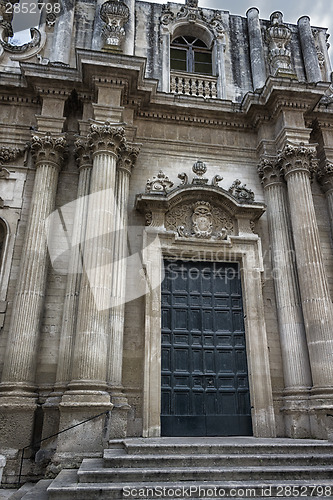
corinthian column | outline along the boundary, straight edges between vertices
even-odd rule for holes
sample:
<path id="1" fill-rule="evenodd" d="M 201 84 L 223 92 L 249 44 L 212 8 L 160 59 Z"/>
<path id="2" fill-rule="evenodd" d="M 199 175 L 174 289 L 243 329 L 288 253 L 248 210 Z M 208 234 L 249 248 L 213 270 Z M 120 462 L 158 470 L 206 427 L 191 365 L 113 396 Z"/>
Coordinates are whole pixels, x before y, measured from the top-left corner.
<path id="1" fill-rule="evenodd" d="M 26 400 L 34 401 L 35 393 L 35 375 L 38 352 L 38 346 L 40 323 L 45 292 L 47 271 L 47 258 L 48 254 L 45 227 L 45 220 L 54 209 L 59 171 L 63 160 L 65 141 L 63 137 L 55 138 L 48 134 L 32 137 L 31 151 L 36 164 L 36 171 L 34 185 L 24 243 L 21 258 L 21 264 L 16 288 L 6 353 L 4 359 L 4 365 L 0 390 L 4 392 L 3 396 L 12 397 L 13 404 L 23 405 L 21 397 Z M 30 404 L 29 412 L 29 421 L 22 418 L 16 432 L 12 432 L 11 440 L 16 442 L 21 440 L 17 435 L 23 433 L 27 436 L 24 446 L 29 443 L 29 434 L 32 430 L 33 408 Z M 15 429 L 15 412 L 9 415 L 11 422 L 7 429 Z"/>
<path id="2" fill-rule="evenodd" d="M 74 421 L 83 420 L 112 409 L 107 388 L 107 357 L 109 333 L 109 320 L 112 290 L 114 229 L 116 210 L 115 201 L 116 165 L 119 150 L 125 141 L 123 128 L 106 122 L 105 124 L 92 124 L 88 138 L 93 155 L 93 164 L 91 176 L 83 260 L 83 270 L 80 287 L 75 344 L 73 355 L 72 375 L 68 390 L 64 395 L 60 404 L 61 417 L 60 428 L 72 425 Z M 81 426 L 75 430 L 71 436 L 58 439 L 58 453 L 75 450 L 76 454 L 101 451 L 106 444 L 103 439 L 107 436 L 104 432 L 107 424 L 104 417 L 89 422 L 89 427 Z"/>
<path id="3" fill-rule="evenodd" d="M 111 332 L 110 336 L 109 355 L 108 381 L 111 388 L 112 402 L 114 405 L 113 414 L 112 437 L 126 437 L 127 410 L 130 408 L 125 397 L 122 393 L 122 372 L 123 350 L 124 321 L 125 301 L 126 270 L 128 215 L 127 210 L 129 190 L 129 185 L 132 168 L 136 161 L 139 152 L 138 148 L 130 146 L 124 146 L 120 151 L 117 166 L 117 183 L 116 194 L 117 214 L 115 220 L 114 259 L 112 293 L 112 308 L 110 318 L 110 324 Z"/>
<path id="4" fill-rule="evenodd" d="M 68 270 L 68 276 L 64 304 L 59 353 L 55 387 L 58 391 L 63 392 L 66 386 L 71 379 L 71 362 L 76 325 L 79 290 L 81 279 L 81 274 L 82 256 L 84 248 L 84 242 L 86 227 L 87 209 L 92 163 L 91 151 L 88 144 L 87 139 L 80 139 L 75 142 L 76 158 L 79 169 L 79 178 L 74 220 L 73 223 L 72 246 Z"/>
<path id="5" fill-rule="evenodd" d="M 296 254 L 297 267 L 305 326 L 313 380 L 313 396 L 317 396 L 322 402 L 326 400 L 326 405 L 332 396 L 333 364 L 333 324 L 332 303 L 330 295 L 321 252 L 319 234 L 311 191 L 310 178 L 316 165 L 315 154 L 315 147 L 303 144 L 295 145 L 287 143 L 280 155 L 281 164 L 287 183 L 292 225 Z"/>
<path id="6" fill-rule="evenodd" d="M 310 365 L 299 292 L 294 250 L 289 219 L 286 188 L 282 173 L 276 159 L 274 158 L 263 157 L 258 169 L 265 191 L 270 237 L 272 248 L 273 278 L 276 298 L 285 387 L 284 394 L 284 406 L 286 433 L 288 437 L 297 438 L 310 437 L 310 423 L 308 415 L 308 405 L 309 391 L 312 385 L 311 370 Z"/>
<path id="7" fill-rule="evenodd" d="M 331 231 L 333 237 L 333 164 L 327 160 L 324 167 L 318 170 L 317 176 L 318 180 L 321 185 L 326 197 L 328 205 L 330 219 Z"/>

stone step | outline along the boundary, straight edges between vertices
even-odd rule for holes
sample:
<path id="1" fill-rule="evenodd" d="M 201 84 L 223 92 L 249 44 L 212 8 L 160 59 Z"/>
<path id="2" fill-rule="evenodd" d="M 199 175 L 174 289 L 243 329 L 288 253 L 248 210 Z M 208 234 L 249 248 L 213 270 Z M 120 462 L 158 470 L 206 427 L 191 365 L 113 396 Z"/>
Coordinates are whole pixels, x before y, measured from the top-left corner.
<path id="1" fill-rule="evenodd" d="M 201 467 L 204 461 L 206 467 L 224 466 L 259 466 L 265 464 L 271 466 L 285 465 L 310 466 L 333 465 L 333 453 L 319 453 L 314 450 L 312 452 L 299 454 L 281 453 L 275 455 L 263 453 L 249 454 L 242 453 L 236 454 L 212 454 L 206 455 L 198 454 L 188 455 L 184 454 L 176 455 L 147 454 L 129 455 L 125 453 L 116 453 L 112 450 L 104 450 L 104 467 L 111 468 L 135 467 L 150 468 L 170 466 L 173 467 L 179 467 L 183 466 L 190 467 Z"/>
<path id="2" fill-rule="evenodd" d="M 300 453 L 304 454 L 323 453 L 329 453 L 333 454 L 333 444 L 326 441 L 317 440 L 269 439 L 247 438 L 244 438 L 173 438 L 141 438 L 125 439 L 123 442 L 123 448 L 128 455 L 134 455 L 157 454 L 163 455 L 180 454 L 184 455 L 201 454 L 227 454 L 227 455 L 248 453 L 253 454 L 261 453 L 266 454 L 282 454 L 286 453 L 293 454 Z M 119 450 L 120 445 L 118 441 L 117 448 L 112 451 Z M 110 445 L 111 449 L 113 448 L 111 440 Z"/>
<path id="3" fill-rule="evenodd" d="M 333 480 L 309 480 L 305 479 L 299 480 L 293 479 L 289 481 L 268 481 L 260 480 L 236 481 L 195 481 L 171 482 L 167 483 L 159 481 L 153 482 L 141 481 L 137 483 L 77 483 L 77 470 L 62 470 L 48 489 L 49 500 L 81 500 L 112 499 L 117 500 L 126 498 L 133 499 L 145 498 L 150 500 L 167 499 L 173 500 L 182 498 L 199 499 L 207 498 L 211 500 L 225 498 L 243 499 L 248 498 L 261 499 L 266 498 L 283 500 L 298 497 L 307 499 L 314 498 L 333 498 Z M 218 495 L 203 496 L 203 487 L 205 492 L 209 489 L 217 488 Z M 186 494 L 180 496 L 176 490 L 181 488 L 181 493 L 191 488 L 190 495 Z M 294 488 L 294 495 L 288 493 L 287 487 Z M 255 496 L 250 495 L 250 490 L 255 490 Z M 327 487 L 326 494 L 323 493 L 322 487 Z M 224 496 L 218 491 L 225 490 Z M 266 494 L 262 495 L 264 487 Z M 247 496 L 243 493 L 247 491 Z"/>
<path id="4" fill-rule="evenodd" d="M 327 466 L 323 465 L 319 466 L 266 466 L 268 465 L 237 467 L 232 465 L 221 467 L 211 467 L 207 466 L 204 456 L 200 467 L 172 467 L 165 463 L 165 466 L 149 468 L 135 467 L 111 468 L 103 467 L 104 464 L 102 459 L 84 459 L 78 472 L 78 479 L 80 483 L 105 483 L 109 482 L 113 483 L 118 482 L 163 481 L 165 482 L 174 481 L 180 482 L 185 481 L 195 481 L 201 478 L 207 481 L 218 481 L 222 479 L 227 481 L 231 481 L 236 477 L 239 481 L 254 480 L 288 480 L 314 477 L 318 479 L 329 479 L 333 477 L 333 466 Z"/>

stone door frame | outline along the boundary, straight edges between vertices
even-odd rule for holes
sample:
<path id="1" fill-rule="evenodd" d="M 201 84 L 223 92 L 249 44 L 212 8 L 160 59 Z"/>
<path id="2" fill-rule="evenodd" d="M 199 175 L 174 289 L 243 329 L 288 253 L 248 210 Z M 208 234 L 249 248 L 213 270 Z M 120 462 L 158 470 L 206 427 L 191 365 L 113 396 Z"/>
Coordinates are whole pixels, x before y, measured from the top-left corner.
<path id="1" fill-rule="evenodd" d="M 183 238 L 161 227 L 147 227 L 144 232 L 143 260 L 147 273 L 152 283 L 162 283 L 163 258 L 190 259 L 197 261 L 234 262 L 239 262 L 242 284 L 245 331 L 247 350 L 248 371 L 252 412 L 253 435 L 257 437 L 275 437 L 276 433 L 272 391 L 262 289 L 262 275 L 263 269 L 261 241 L 257 234 L 242 234 L 238 236 L 230 236 L 226 241 L 205 241 L 193 238 Z M 143 416 L 143 437 L 160 437 L 161 382 L 161 285 L 148 292 L 145 298 L 145 344 L 144 367 Z"/>

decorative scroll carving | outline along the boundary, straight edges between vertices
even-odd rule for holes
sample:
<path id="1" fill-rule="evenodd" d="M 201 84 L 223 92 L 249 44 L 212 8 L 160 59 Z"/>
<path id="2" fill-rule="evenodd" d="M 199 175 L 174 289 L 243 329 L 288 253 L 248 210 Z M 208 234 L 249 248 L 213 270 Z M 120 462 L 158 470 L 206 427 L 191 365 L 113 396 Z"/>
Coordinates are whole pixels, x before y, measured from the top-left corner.
<path id="1" fill-rule="evenodd" d="M 145 225 L 147 226 L 151 226 L 153 217 L 152 216 L 152 212 L 150 211 L 145 213 Z"/>
<path id="2" fill-rule="evenodd" d="M 221 208 L 212 206 L 209 202 L 201 201 L 197 201 L 199 202 L 183 204 L 174 208 L 166 214 L 166 229 L 172 231 L 176 232 L 183 237 L 193 237 L 205 239 L 213 238 L 218 239 L 226 239 L 228 235 L 233 234 L 234 229 L 234 225 L 232 220 Z"/>
<path id="3" fill-rule="evenodd" d="M 131 174 L 132 169 L 135 164 L 140 151 L 140 148 L 136 146 L 132 145 L 125 144 L 120 148 L 117 163 L 117 168 L 123 170 L 124 170 L 128 173 Z"/>
<path id="4" fill-rule="evenodd" d="M 85 168 L 91 168 L 92 166 L 92 156 L 91 151 L 87 138 L 80 138 L 74 143 L 75 149 L 74 153 L 76 161 L 80 169 Z"/>
<path id="5" fill-rule="evenodd" d="M 123 127 L 114 125 L 107 121 L 103 124 L 91 124 L 90 129 L 90 133 L 88 134 L 88 138 L 89 144 L 93 151 L 93 152 L 97 152 L 101 150 L 112 152 L 117 155 L 120 149 L 125 143 L 125 132 Z"/>
<path id="6" fill-rule="evenodd" d="M 271 72 L 274 75 L 281 73 L 293 73 L 291 65 L 291 53 L 289 49 L 289 45 L 292 33 L 289 27 L 283 23 L 283 14 L 277 10 L 276 12 L 272 13 L 270 17 L 271 26 L 266 31 L 266 38 L 269 45 L 269 60 Z"/>
<path id="7" fill-rule="evenodd" d="M 186 2 L 185 2 L 188 7 L 193 8 L 198 8 L 198 0 L 186 0 Z"/>
<path id="8" fill-rule="evenodd" d="M 55 164 L 60 168 L 64 159 L 66 153 L 65 148 L 66 142 L 64 137 L 54 137 L 48 132 L 43 136 L 33 136 L 31 142 L 31 152 L 37 166 L 45 162 L 51 162 Z"/>
<path id="9" fill-rule="evenodd" d="M 35 28 L 31 28 L 30 30 L 31 36 L 32 39 L 28 42 L 22 45 L 14 45 L 6 41 L 1 37 L 0 38 L 0 43 L 4 49 L 8 52 L 15 54 L 22 54 L 35 47 L 39 47 L 41 43 L 42 38 L 41 34 L 39 30 Z"/>
<path id="10" fill-rule="evenodd" d="M 100 16 L 105 24 L 102 31 L 102 34 L 105 39 L 105 47 L 120 49 L 123 41 L 125 39 L 126 33 L 124 27 L 123 27 L 128 20 L 130 14 L 129 9 L 125 3 L 120 0 L 109 0 L 103 4 L 100 11 Z"/>
<path id="11" fill-rule="evenodd" d="M 316 150 L 315 146 L 305 144 L 302 142 L 298 144 L 293 144 L 287 143 L 283 150 L 279 152 L 279 160 L 283 171 L 285 176 L 289 175 L 291 172 L 298 171 L 302 170 L 307 172 L 311 179 L 316 170 L 317 170 L 318 162 L 316 158 Z"/>
<path id="12" fill-rule="evenodd" d="M 324 192 L 326 193 L 333 190 L 333 163 L 327 161 L 324 167 L 318 169 L 317 173 L 317 177 L 318 181 L 321 185 Z"/>
<path id="13" fill-rule="evenodd" d="M 215 175 L 212 180 L 212 183 L 211 184 L 216 187 L 220 187 L 218 185 L 219 181 L 220 183 L 223 179 L 223 177 L 219 175 Z"/>
<path id="14" fill-rule="evenodd" d="M 185 173 L 180 173 L 179 175 L 178 173 L 178 178 L 182 181 L 181 184 L 181 185 L 185 185 L 189 184 L 188 179 L 188 175 Z"/>
<path id="15" fill-rule="evenodd" d="M 148 179 L 147 183 L 146 184 L 146 193 L 157 193 L 164 194 L 173 187 L 173 183 L 166 175 L 163 171 L 159 171 L 159 173 L 151 179 Z"/>
<path id="16" fill-rule="evenodd" d="M 281 169 L 277 158 L 263 155 L 260 162 L 258 166 L 258 173 L 262 183 L 266 188 L 269 184 L 284 182 L 283 173 Z"/>
<path id="17" fill-rule="evenodd" d="M 244 203 L 250 203 L 254 201 L 255 196 L 253 191 L 247 188 L 246 189 L 246 184 L 241 185 L 241 181 L 238 179 L 236 179 L 229 189 L 229 193 L 233 195 L 239 202 Z"/>
<path id="18" fill-rule="evenodd" d="M 10 177 L 10 173 L 6 168 L 2 167 L 0 167 L 0 179 L 8 179 Z"/>
<path id="19" fill-rule="evenodd" d="M 169 5 L 165 4 L 162 7 L 162 14 L 160 20 L 161 24 L 165 26 L 166 26 L 173 21 L 175 16 L 173 12 L 170 9 Z"/>

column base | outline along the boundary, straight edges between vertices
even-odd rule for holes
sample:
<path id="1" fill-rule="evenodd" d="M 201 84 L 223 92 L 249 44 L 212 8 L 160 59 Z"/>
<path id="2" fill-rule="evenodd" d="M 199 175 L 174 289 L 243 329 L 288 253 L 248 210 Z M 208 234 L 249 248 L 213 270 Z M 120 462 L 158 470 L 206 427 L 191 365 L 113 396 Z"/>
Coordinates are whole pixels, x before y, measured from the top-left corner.
<path id="1" fill-rule="evenodd" d="M 1 448 L 15 449 L 19 450 L 31 444 L 33 439 L 34 424 L 35 416 L 35 411 L 37 407 L 36 400 L 36 395 L 33 397 L 20 396 L 18 393 L 14 395 L 4 395 L 0 397 L 0 430 Z"/>
<path id="2" fill-rule="evenodd" d="M 43 426 L 41 439 L 46 439 L 46 440 L 40 444 L 40 448 L 36 454 L 35 461 L 38 463 L 47 463 L 51 459 L 55 452 L 57 447 L 57 436 L 47 439 L 46 438 L 55 434 L 59 431 L 60 416 L 59 407 L 62 397 L 62 393 L 58 392 L 55 392 L 50 395 L 42 406 L 43 412 Z"/>
<path id="3" fill-rule="evenodd" d="M 110 430 L 110 413 L 113 407 L 108 393 L 101 391 L 69 391 L 63 395 L 61 403 L 59 405 L 60 416 L 59 431 L 74 427 L 58 435 L 57 446 L 57 450 L 55 458 L 56 461 L 66 462 L 66 466 L 71 465 L 75 466 L 86 457 L 102 456 L 103 449 L 107 447 Z"/>
<path id="4" fill-rule="evenodd" d="M 314 387 L 311 392 L 310 403 L 310 418 L 312 434 L 314 438 L 333 441 L 333 388 L 322 388 Z"/>
<path id="5" fill-rule="evenodd" d="M 119 388 L 112 388 L 111 391 L 111 400 L 114 406 L 112 410 L 111 418 L 110 433 L 110 439 L 119 439 L 127 437 L 127 420 L 128 412 L 131 408 L 126 397 Z"/>
<path id="6" fill-rule="evenodd" d="M 283 400 L 284 402 L 282 410 L 284 416 L 285 428 L 285 435 L 290 438 L 297 439 L 309 438 L 312 437 L 309 410 L 309 388 L 304 388 L 303 390 L 297 391 L 284 391 L 284 395 Z"/>

